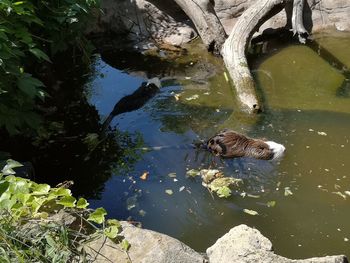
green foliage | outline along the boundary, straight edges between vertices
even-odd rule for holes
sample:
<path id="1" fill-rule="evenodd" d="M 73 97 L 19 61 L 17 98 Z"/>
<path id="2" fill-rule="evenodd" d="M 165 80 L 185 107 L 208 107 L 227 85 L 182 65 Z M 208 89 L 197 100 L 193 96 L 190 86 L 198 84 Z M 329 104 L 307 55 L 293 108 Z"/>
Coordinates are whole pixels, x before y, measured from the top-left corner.
<path id="1" fill-rule="evenodd" d="M 26 127 L 37 128 L 40 122 L 39 116 L 33 112 L 34 107 L 37 99 L 43 100 L 46 94 L 43 82 L 33 76 L 33 66 L 35 63 L 50 64 L 53 56 L 58 53 L 71 48 L 80 52 L 84 56 L 88 58 L 91 50 L 91 46 L 83 34 L 86 23 L 92 8 L 98 5 L 96 0 L 80 0 L 40 1 L 32 0 L 24 1 L 2 0 L 0 2 L 0 127 L 5 127 L 11 134 L 19 132 L 19 129 Z"/>
<path id="2" fill-rule="evenodd" d="M 71 261 L 83 262 L 87 261 L 86 254 L 82 245 L 94 238 L 104 235 L 119 242 L 121 226 L 118 220 L 104 220 L 107 213 L 104 208 L 98 208 L 94 211 L 87 210 L 88 201 L 80 197 L 78 201 L 71 194 L 70 189 L 60 188 L 53 188 L 46 184 L 38 184 L 30 180 L 14 176 L 14 168 L 21 166 L 18 162 L 9 159 L 4 164 L 3 168 L 0 173 L 0 256 L 1 262 L 73 262 Z M 74 216 L 75 221 L 80 221 L 79 225 L 76 229 L 66 226 L 62 221 L 48 220 L 51 213 L 62 209 L 67 213 Z M 122 241 L 122 247 L 129 247 L 127 241 Z"/>

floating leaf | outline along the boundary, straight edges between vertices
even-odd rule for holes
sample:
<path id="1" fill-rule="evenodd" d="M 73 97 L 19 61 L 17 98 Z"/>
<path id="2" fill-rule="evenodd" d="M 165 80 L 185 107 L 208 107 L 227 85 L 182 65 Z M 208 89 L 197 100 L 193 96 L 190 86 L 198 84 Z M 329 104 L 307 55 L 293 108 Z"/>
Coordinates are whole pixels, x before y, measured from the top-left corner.
<path id="1" fill-rule="evenodd" d="M 327 136 L 327 133 L 318 131 L 318 133 L 317 131 L 318 135 L 325 136 Z"/>
<path id="2" fill-rule="evenodd" d="M 139 215 L 143 217 L 146 215 L 146 211 L 145 211 L 141 209 L 140 211 L 139 209 Z"/>
<path id="3" fill-rule="evenodd" d="M 285 191 L 284 194 L 286 196 L 293 195 L 293 194 L 289 187 L 285 187 Z"/>
<path id="4" fill-rule="evenodd" d="M 173 193 L 174 192 L 170 189 L 166 189 L 165 192 L 166 193 L 169 195 L 172 195 Z"/>
<path id="5" fill-rule="evenodd" d="M 202 169 L 200 172 L 201 177 L 204 183 L 206 183 L 206 184 L 210 182 L 216 178 L 223 177 L 223 173 L 216 169 Z"/>
<path id="6" fill-rule="evenodd" d="M 223 197 L 227 198 L 231 196 L 231 191 L 229 187 L 225 186 L 224 186 L 222 187 L 221 187 L 216 191 L 217 195 L 221 198 Z"/>
<path id="7" fill-rule="evenodd" d="M 255 210 L 243 209 L 243 212 L 247 213 L 247 214 L 255 216 L 255 215 L 259 215 L 258 212 L 254 211 Z"/>
<path id="8" fill-rule="evenodd" d="M 194 100 L 199 98 L 199 95 L 197 94 L 194 95 L 186 98 L 187 102 L 188 101 Z"/>
<path id="9" fill-rule="evenodd" d="M 269 203 L 268 201 L 266 205 L 269 207 L 274 207 L 276 205 L 276 201 L 269 201 Z"/>
<path id="10" fill-rule="evenodd" d="M 170 173 L 167 175 L 171 178 L 175 178 L 176 177 L 176 173 L 174 171 L 173 173 Z"/>
<path id="11" fill-rule="evenodd" d="M 192 169 L 188 171 L 187 170 L 186 175 L 192 177 L 199 176 L 200 175 L 200 171 L 193 169 Z"/>
<path id="12" fill-rule="evenodd" d="M 77 202 L 76 207 L 82 209 L 86 208 L 89 204 L 85 198 L 79 198 L 79 200 Z"/>
<path id="13" fill-rule="evenodd" d="M 131 210 L 132 208 L 136 207 L 137 201 L 137 197 L 135 194 L 134 196 L 127 198 L 126 202 L 127 206 L 127 210 Z"/>
<path id="14" fill-rule="evenodd" d="M 141 180 L 147 180 L 147 178 L 149 174 L 149 172 L 144 172 L 140 177 Z"/>
<path id="15" fill-rule="evenodd" d="M 97 208 L 94 212 L 90 214 L 87 220 L 90 221 L 100 224 L 102 224 L 103 223 L 105 219 L 105 215 L 107 215 L 107 213 L 105 209 L 103 208 Z"/>
<path id="16" fill-rule="evenodd" d="M 346 195 L 342 194 L 344 193 L 338 192 L 332 192 L 332 193 L 340 196 L 344 199 L 346 199 Z"/>

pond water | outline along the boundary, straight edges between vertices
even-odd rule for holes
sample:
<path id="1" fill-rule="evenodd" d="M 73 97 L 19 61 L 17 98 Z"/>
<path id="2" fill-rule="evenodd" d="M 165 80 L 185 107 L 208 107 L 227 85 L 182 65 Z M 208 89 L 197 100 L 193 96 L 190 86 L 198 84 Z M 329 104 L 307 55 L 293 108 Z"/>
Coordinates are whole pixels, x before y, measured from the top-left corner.
<path id="1" fill-rule="evenodd" d="M 111 217 L 140 221 L 143 227 L 162 232 L 179 239 L 196 250 L 203 251 L 234 226 L 244 224 L 255 227 L 272 240 L 276 253 L 293 258 L 300 258 L 336 254 L 350 254 L 350 197 L 346 191 L 350 191 L 350 84 L 348 71 L 340 70 L 340 66 L 350 67 L 350 35 L 344 33 L 315 35 L 318 43 L 331 54 L 333 60 L 330 64 L 324 59 L 322 50 L 296 44 L 270 45 L 265 53 L 251 61 L 256 79 L 266 107 L 265 112 L 257 116 L 248 116 L 241 112 L 235 100 L 235 93 L 226 80 L 220 60 L 209 56 L 200 48 L 190 49 L 186 59 L 178 58 L 171 66 L 163 61 L 150 61 L 140 57 L 123 59 L 119 54 L 108 53 L 97 59 L 94 66 L 95 76 L 88 85 L 89 102 L 96 107 L 101 118 L 105 118 L 111 111 L 118 100 L 136 90 L 147 77 L 160 76 L 163 86 L 159 93 L 141 109 L 120 115 L 113 119 L 111 126 L 124 131 L 140 133 L 144 141 L 144 146 L 152 149 L 143 153 L 132 169 L 110 177 L 105 183 L 98 197 L 89 200 L 92 207 L 104 206 Z M 227 175 L 243 179 L 243 183 L 230 198 L 224 199 L 213 197 L 201 184 L 200 178 L 186 178 L 187 169 L 208 168 L 212 163 L 209 154 L 190 147 L 193 141 L 207 138 L 223 128 L 230 128 L 253 137 L 263 137 L 284 144 L 287 149 L 286 155 L 279 163 L 243 158 L 221 161 L 217 159 L 215 165 Z M 254 216 L 244 213 L 243 208 L 257 211 L 260 215 Z M 150 172 L 147 181 L 139 178 L 144 172 Z M 266 203 L 275 200 L 275 206 L 269 208 Z M 292 195 L 286 195 L 286 188 L 291 190 Z M 171 196 L 165 192 L 170 189 L 174 192 Z M 243 197 L 242 192 L 252 195 Z"/>

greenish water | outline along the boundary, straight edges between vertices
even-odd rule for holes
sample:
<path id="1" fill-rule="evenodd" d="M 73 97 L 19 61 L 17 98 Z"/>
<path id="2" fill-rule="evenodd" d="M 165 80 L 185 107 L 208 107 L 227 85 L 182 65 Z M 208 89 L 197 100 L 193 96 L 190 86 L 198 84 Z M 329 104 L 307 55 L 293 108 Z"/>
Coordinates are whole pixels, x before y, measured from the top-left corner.
<path id="1" fill-rule="evenodd" d="M 336 254 L 350 254 L 350 197 L 344 193 L 350 190 L 350 99 L 348 95 L 349 83 L 344 74 L 333 67 L 308 46 L 296 45 L 287 45 L 273 47 L 269 52 L 252 61 L 254 72 L 266 106 L 266 111 L 258 116 L 247 116 L 238 110 L 234 92 L 225 78 L 222 65 L 216 59 L 189 53 L 188 57 L 205 61 L 215 65 L 216 69 L 212 75 L 208 69 L 209 81 L 198 81 L 198 71 L 204 69 L 197 62 L 181 61 L 181 66 L 170 73 L 155 72 L 151 65 L 145 66 L 143 72 L 153 72 L 148 76 L 175 77 L 163 82 L 164 86 L 158 95 L 140 110 L 117 116 L 111 124 L 123 131 L 140 132 L 147 146 L 168 146 L 162 149 L 144 153 L 141 160 L 137 162 L 133 170 L 120 176 L 113 176 L 107 181 L 99 199 L 91 199 L 90 203 L 95 207 L 104 205 L 110 216 L 140 221 L 144 227 L 165 233 L 179 239 L 198 251 L 203 251 L 234 226 L 244 224 L 255 227 L 272 240 L 276 252 L 286 257 L 299 258 Z M 207 168 L 210 163 L 208 154 L 185 146 L 198 138 L 205 139 L 224 127 L 231 128 L 253 137 L 265 137 L 285 145 L 287 149 L 286 156 L 278 163 L 242 158 L 221 161 L 217 160 L 217 165 L 225 174 L 244 179 L 244 185 L 229 199 L 213 198 L 201 184 L 199 179 L 185 178 L 186 169 L 203 167 Z M 145 78 L 140 69 L 136 72 L 131 69 L 123 71 L 114 68 L 99 59 L 94 68 L 102 74 L 90 83 L 92 91 L 90 101 L 98 109 L 100 116 L 107 116 L 117 101 L 137 88 Z M 336 35 L 317 35 L 316 40 L 344 65 L 350 66 L 350 35 L 345 33 Z M 256 210 L 260 215 L 252 216 L 244 213 L 243 209 Z M 138 177 L 145 171 L 149 172 L 149 177 L 145 182 Z M 258 198 L 241 197 L 241 191 L 258 196 Z M 276 201 L 274 208 L 265 206 L 268 201 Z M 285 196 L 285 187 L 289 187 L 293 194 Z M 109 56 L 108 63 L 113 66 L 113 56 Z M 169 177 L 168 173 L 176 173 L 176 179 Z M 167 189 L 174 190 L 172 195 L 165 194 Z M 184 186 L 185 190 L 179 191 Z"/>

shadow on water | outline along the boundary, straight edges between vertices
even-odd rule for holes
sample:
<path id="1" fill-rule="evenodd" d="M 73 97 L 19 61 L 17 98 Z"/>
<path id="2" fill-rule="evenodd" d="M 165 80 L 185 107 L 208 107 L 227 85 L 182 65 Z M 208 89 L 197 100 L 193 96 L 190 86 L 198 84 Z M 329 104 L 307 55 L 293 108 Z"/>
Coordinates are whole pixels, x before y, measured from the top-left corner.
<path id="1" fill-rule="evenodd" d="M 43 118 L 41 125 L 36 132 L 30 131 L 26 134 L 10 136 L 6 133 L 1 135 L 1 150 L 9 153 L 11 158 L 25 163 L 28 168 L 23 174 L 28 176 L 38 182 L 45 182 L 53 186 L 66 180 L 74 180 L 72 190 L 76 196 L 93 197 L 97 198 L 104 187 L 104 184 L 110 177 L 114 169 L 121 170 L 125 169 L 139 158 L 140 152 L 137 148 L 142 147 L 142 138 L 138 136 L 122 133 L 114 128 L 109 130 L 102 136 L 101 131 L 101 119 L 95 106 L 91 105 L 87 100 L 91 95 L 84 85 L 96 76 L 97 72 L 93 71 L 82 62 L 75 64 L 70 64 L 69 60 L 55 62 L 51 70 L 53 79 L 58 81 L 51 84 L 50 96 L 38 110 Z"/>

